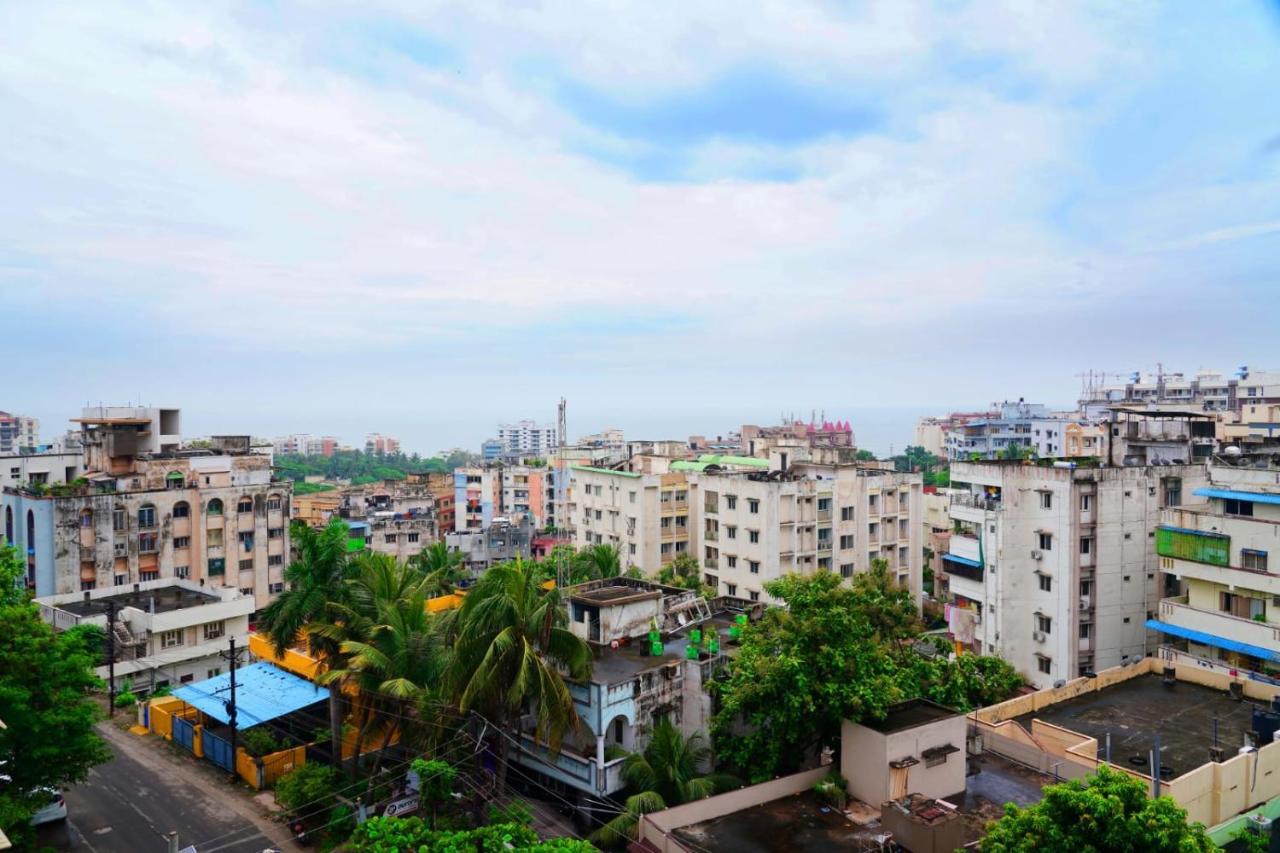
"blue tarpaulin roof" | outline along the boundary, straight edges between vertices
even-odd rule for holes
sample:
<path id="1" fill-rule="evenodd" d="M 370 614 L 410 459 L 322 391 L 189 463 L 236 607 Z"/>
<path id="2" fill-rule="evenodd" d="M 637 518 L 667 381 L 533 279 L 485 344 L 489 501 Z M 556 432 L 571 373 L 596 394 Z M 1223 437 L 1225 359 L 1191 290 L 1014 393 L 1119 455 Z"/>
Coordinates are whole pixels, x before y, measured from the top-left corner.
<path id="1" fill-rule="evenodd" d="M 285 671 L 269 663 L 260 662 L 236 669 L 237 729 L 244 730 L 260 723 L 275 719 L 329 698 L 329 690 Z M 206 680 L 181 686 L 171 694 L 226 725 L 230 720 L 226 705 L 230 698 L 230 672 Z"/>
<path id="2" fill-rule="evenodd" d="M 1280 650 L 1271 649 L 1253 645 L 1166 623 L 1153 619 L 1146 621 L 1146 627 L 1202 644 L 1250 655 L 1265 660 L 1280 662 Z"/>
<path id="3" fill-rule="evenodd" d="M 1198 496 L 1222 499 L 1230 499 L 1269 504 L 1280 504 L 1280 494 L 1209 488 L 1196 488 L 1193 493 Z"/>
<path id="4" fill-rule="evenodd" d="M 979 568 L 983 567 L 979 561 L 954 555 L 949 553 L 943 555 L 943 559 L 964 565 Z"/>

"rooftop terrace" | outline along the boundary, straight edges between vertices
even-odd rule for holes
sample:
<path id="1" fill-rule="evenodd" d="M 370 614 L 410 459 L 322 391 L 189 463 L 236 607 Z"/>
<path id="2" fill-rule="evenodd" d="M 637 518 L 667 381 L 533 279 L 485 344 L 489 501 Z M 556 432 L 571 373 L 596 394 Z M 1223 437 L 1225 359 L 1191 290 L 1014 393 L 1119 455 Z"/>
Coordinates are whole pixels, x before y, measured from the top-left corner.
<path id="1" fill-rule="evenodd" d="M 684 659 L 691 629 L 696 627 L 704 631 L 717 630 L 721 637 L 721 655 L 732 655 L 737 649 L 728 643 L 728 631 L 732 624 L 733 613 L 720 613 L 705 621 L 682 629 L 665 640 L 662 654 L 658 656 L 650 655 L 647 641 L 637 640 L 621 645 L 616 649 L 605 647 L 599 649 L 599 655 L 594 662 L 590 681 L 595 683 L 612 684 L 628 680 L 643 672 L 661 667 L 670 662 Z"/>
<path id="2" fill-rule="evenodd" d="M 130 591 L 84 600 L 77 600 L 56 605 L 59 609 L 82 617 L 108 613 L 108 603 L 114 603 L 117 608 L 132 607 L 145 611 L 161 613 L 221 602 L 220 596 L 175 585 L 141 590 L 137 592 Z"/>

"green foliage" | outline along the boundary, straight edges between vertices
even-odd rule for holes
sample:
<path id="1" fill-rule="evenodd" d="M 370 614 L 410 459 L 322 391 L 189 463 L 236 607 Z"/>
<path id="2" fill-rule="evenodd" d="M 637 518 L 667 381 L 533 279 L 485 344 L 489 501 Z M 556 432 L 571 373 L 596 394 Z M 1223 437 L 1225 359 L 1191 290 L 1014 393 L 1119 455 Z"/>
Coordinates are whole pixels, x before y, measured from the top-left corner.
<path id="1" fill-rule="evenodd" d="M 327 479 L 345 479 L 369 482 L 385 479 L 402 479 L 409 473 L 444 473 L 469 462 L 471 457 L 463 451 L 455 451 L 443 458 L 424 458 L 401 453 L 377 455 L 354 451 L 336 451 L 332 457 L 283 454 L 274 457 L 274 464 L 283 477 L 300 482 L 308 476 L 321 476 Z"/>
<path id="2" fill-rule="evenodd" d="M 859 449 L 855 455 L 855 459 L 858 461 L 876 461 L 876 456 L 872 451 L 865 449 Z"/>
<path id="3" fill-rule="evenodd" d="M 1236 843 L 1235 850 L 1239 853 L 1268 853 L 1271 847 L 1269 838 L 1254 832 L 1249 827 L 1245 826 L 1232 835 L 1232 840 Z"/>
<path id="4" fill-rule="evenodd" d="M 516 799 L 502 806 L 490 804 L 489 813 L 489 824 L 496 824 L 505 823 L 523 826 L 532 826 L 534 818 L 532 811 L 526 802 Z"/>
<path id="5" fill-rule="evenodd" d="M 848 781 L 834 769 L 825 777 L 814 784 L 813 791 L 830 804 L 842 810 L 846 807 L 848 796 Z"/>
<path id="6" fill-rule="evenodd" d="M 249 729 L 242 733 L 240 740 L 245 749 L 251 756 L 260 757 L 270 754 L 284 748 L 283 744 L 278 740 L 266 729 L 260 726 Z"/>
<path id="7" fill-rule="evenodd" d="M 373 817 L 359 826 L 348 842 L 348 848 L 354 853 L 404 853 L 408 851 L 430 851 L 434 853 L 506 853 L 511 850 L 591 850 L 590 844 L 585 847 L 543 847 L 535 832 L 529 827 L 511 823 L 495 824 L 470 830 L 434 830 L 420 817 Z"/>
<path id="8" fill-rule="evenodd" d="M 317 810 L 331 806 L 336 800 L 336 795 L 342 783 L 341 774 L 334 768 L 322 764 L 306 763 L 278 779 L 275 786 L 275 799 L 287 809 L 296 809 L 308 804 L 314 803 Z"/>
<path id="9" fill-rule="evenodd" d="M 137 704 L 137 696 L 130 690 L 126 690 L 116 694 L 113 705 L 117 708 L 128 708 Z"/>
<path id="10" fill-rule="evenodd" d="M 726 680 L 712 683 L 721 703 L 711 725 L 719 756 L 756 783 L 797 768 L 803 757 L 824 746 L 836 747 L 842 720 L 881 719 L 889 706 L 920 695 L 962 711 L 1009 697 L 1021 681 L 1009 666 L 1000 660 L 966 655 L 954 661 L 941 656 L 926 658 L 915 651 L 921 628 L 909 591 L 895 584 L 882 560 L 876 560 L 868 571 L 855 575 L 852 585 L 828 571 L 807 576 L 789 575 L 765 585 L 769 594 L 786 602 L 787 609 L 768 609 L 761 620 L 746 630 Z"/>
<path id="11" fill-rule="evenodd" d="M 303 496 L 318 493 L 332 491 L 336 490 L 337 486 L 331 484 L 321 483 L 310 483 L 299 480 L 294 483 L 293 488 L 293 494 L 297 496 Z"/>
<path id="12" fill-rule="evenodd" d="M 86 632 L 55 633 L 32 604 L 13 604 L 11 598 L 0 607 L 0 718 L 7 726 L 0 729 L 0 754 L 5 760 L 4 772 L 11 780 L 0 788 L 0 829 L 13 836 L 25 831 L 27 819 L 36 808 L 44 805 L 38 789 L 61 787 L 85 780 L 90 768 L 110 758 L 110 751 L 93 728 L 101 714 L 89 694 L 103 686 L 92 670 L 98 661 L 92 656 Z"/>
<path id="13" fill-rule="evenodd" d="M 440 806 L 451 804 L 453 800 L 453 789 L 457 776 L 456 770 L 448 763 L 439 759 L 428 760 L 419 758 L 412 761 L 411 768 L 418 776 L 420 781 L 420 802 L 423 807 L 430 810 L 433 815 Z"/>
<path id="14" fill-rule="evenodd" d="M 154 689 L 150 694 L 149 698 L 160 698 L 170 696 L 172 693 L 172 688 L 168 685 L 164 685 Z"/>
<path id="15" fill-rule="evenodd" d="M 18 548 L 0 544 L 0 606 L 18 605 L 26 603 L 30 597 L 26 587 L 26 562 Z"/>
<path id="16" fill-rule="evenodd" d="M 1103 765 L 1094 776 L 1045 787 L 1041 801 L 1024 809 L 1012 804 L 1005 805 L 1005 815 L 990 825 L 988 833 L 981 843 L 983 853 L 1014 853 L 1033 849 L 1049 851 L 1143 851 L 1147 853 L 1189 853 L 1216 850 L 1200 823 L 1187 823 L 1187 813 L 1170 796 L 1149 799 L 1144 783 Z"/>

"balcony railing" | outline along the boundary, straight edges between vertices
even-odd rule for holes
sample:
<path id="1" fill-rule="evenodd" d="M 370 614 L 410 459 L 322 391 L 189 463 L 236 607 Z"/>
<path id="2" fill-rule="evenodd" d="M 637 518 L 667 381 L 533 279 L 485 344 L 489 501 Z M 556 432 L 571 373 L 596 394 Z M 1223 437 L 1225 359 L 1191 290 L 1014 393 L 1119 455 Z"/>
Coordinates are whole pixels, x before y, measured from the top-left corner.
<path id="1" fill-rule="evenodd" d="M 956 506 L 968 507 L 992 511 L 997 511 L 1001 509 L 1002 505 L 1001 501 L 970 493 L 953 494 L 949 505 Z"/>

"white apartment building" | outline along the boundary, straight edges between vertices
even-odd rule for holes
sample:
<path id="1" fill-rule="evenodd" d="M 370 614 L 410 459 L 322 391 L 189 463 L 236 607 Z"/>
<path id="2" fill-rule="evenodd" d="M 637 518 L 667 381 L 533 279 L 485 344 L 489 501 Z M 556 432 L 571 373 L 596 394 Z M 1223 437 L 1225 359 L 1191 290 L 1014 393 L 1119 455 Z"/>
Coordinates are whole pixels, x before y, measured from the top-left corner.
<path id="1" fill-rule="evenodd" d="M 614 470 L 574 464 L 570 469 L 572 485 L 568 510 L 574 533 L 574 545 L 580 549 L 606 543 L 616 548 L 624 571 L 635 566 L 648 575 L 655 575 L 679 553 L 694 553 L 689 481 L 683 472 L 647 473 Z"/>
<path id="2" fill-rule="evenodd" d="M 127 681 L 135 692 L 146 693 L 163 686 L 174 686 L 217 676 L 227 664 L 219 655 L 227 650 L 229 638 L 235 637 L 238 645 L 247 647 L 250 615 L 255 609 L 254 598 L 232 587 L 210 587 L 188 580 L 165 579 L 156 581 L 36 598 L 43 619 L 59 631 L 84 623 L 97 624 L 114 634 L 116 688 L 120 690 Z M 110 630 L 108 626 L 108 606 L 115 606 L 115 620 Z M 106 680 L 109 670 L 105 664 L 96 668 L 97 675 Z"/>
<path id="3" fill-rule="evenodd" d="M 1209 467 L 1209 485 L 1195 490 L 1195 495 L 1208 503 L 1197 507 L 1170 507 L 1163 510 L 1155 537 L 1160 569 L 1168 578 L 1156 618 L 1147 624 L 1161 635 L 1160 656 L 1167 661 L 1213 668 L 1225 672 L 1247 672 L 1252 679 L 1280 680 L 1280 469 L 1262 456 L 1262 468 L 1254 467 L 1248 457 L 1226 457 Z"/>
<path id="4" fill-rule="evenodd" d="M 83 454 L 80 449 L 67 452 L 5 455 L 0 456 L 0 485 L 14 487 L 70 484 L 83 474 Z"/>
<path id="5" fill-rule="evenodd" d="M 501 446 L 504 455 L 513 456 L 517 455 L 542 456 L 551 453 L 557 446 L 556 426 L 548 424 L 540 424 L 532 420 L 521 420 L 515 423 L 499 424 L 497 431 L 497 439 Z"/>
<path id="6" fill-rule="evenodd" d="M 34 451 L 39 445 L 39 419 L 18 415 L 14 415 L 7 412 L 0 412 L 0 454 L 18 454 L 21 450 Z"/>
<path id="7" fill-rule="evenodd" d="M 1011 453 L 1034 451 L 1035 455 L 1042 458 L 1063 456 L 1065 429 L 1072 419 L 1052 412 L 1044 405 L 1019 402 L 1005 402 L 996 407 L 997 416 L 970 419 L 945 432 L 946 454 L 950 460 L 994 459 L 1007 458 Z"/>
<path id="8" fill-rule="evenodd" d="M 1148 641 L 1146 620 L 1155 614 L 1161 594 L 1154 531 L 1164 508 L 1183 506 L 1207 480 L 1203 465 L 1147 465 L 1127 467 L 1080 467 L 1064 462 L 1049 466 L 1010 462 L 956 463 L 951 468 L 953 495 L 949 514 L 956 527 L 942 561 L 951 609 L 949 617 L 951 632 L 958 645 L 1006 659 L 1039 688 L 1145 656 Z"/>
<path id="9" fill-rule="evenodd" d="M 1136 371 L 1128 377 L 1126 382 L 1113 384 L 1096 384 L 1086 387 L 1080 401 L 1081 407 L 1087 411 L 1112 405 L 1184 406 L 1208 412 L 1239 412 L 1242 406 L 1280 403 L 1280 371 L 1253 371 L 1242 365 L 1233 375 L 1221 371 L 1203 370 L 1189 376 L 1179 372 L 1166 372 L 1161 369 L 1153 373 Z"/>

